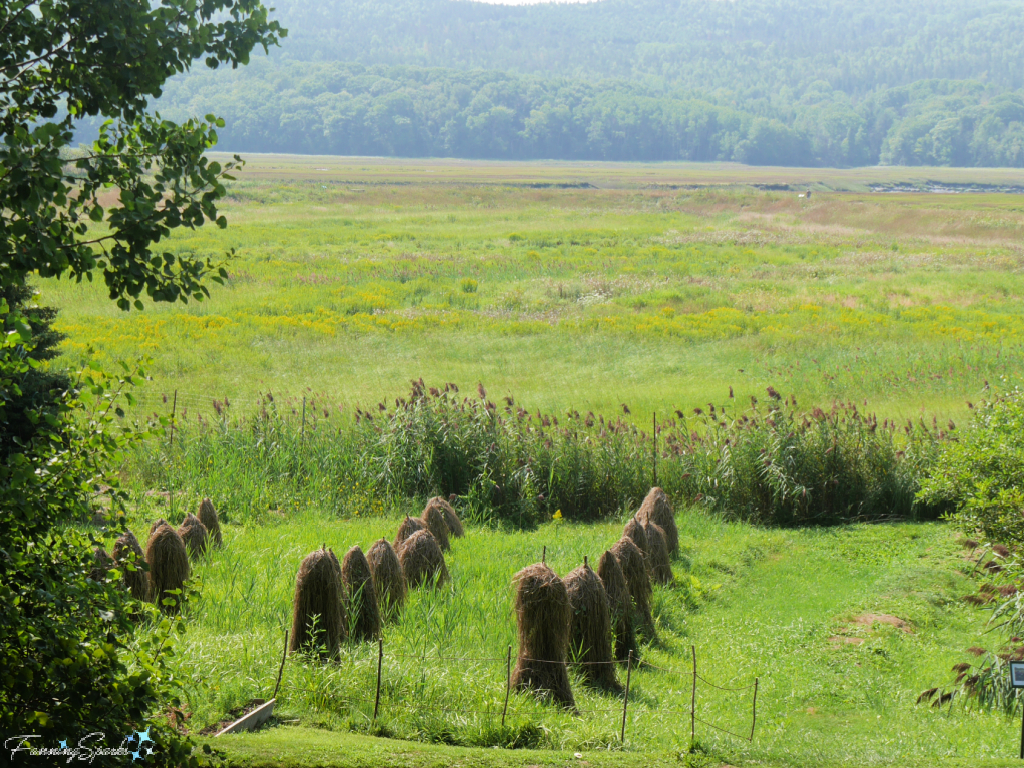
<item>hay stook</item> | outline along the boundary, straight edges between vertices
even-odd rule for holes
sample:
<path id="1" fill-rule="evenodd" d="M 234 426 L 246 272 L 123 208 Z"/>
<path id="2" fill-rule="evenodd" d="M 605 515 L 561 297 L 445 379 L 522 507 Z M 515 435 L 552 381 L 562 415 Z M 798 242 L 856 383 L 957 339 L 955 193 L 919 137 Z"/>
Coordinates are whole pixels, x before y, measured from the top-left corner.
<path id="1" fill-rule="evenodd" d="M 197 559 L 203 556 L 207 550 L 208 530 L 198 517 L 192 514 L 188 514 L 177 531 L 185 543 L 191 559 Z"/>
<path id="2" fill-rule="evenodd" d="M 406 581 L 398 556 L 388 541 L 382 538 L 371 547 L 366 556 L 376 586 L 380 610 L 383 620 L 388 621 L 396 618 L 404 603 L 407 591 Z"/>
<path id="3" fill-rule="evenodd" d="M 546 564 L 540 563 L 523 568 L 514 578 L 519 649 L 516 664 L 511 677 L 511 686 L 517 691 L 531 691 L 564 707 L 576 709 L 567 670 L 567 658 L 572 610 L 565 584 Z"/>
<path id="4" fill-rule="evenodd" d="M 439 496 L 430 499 L 427 503 L 424 513 L 432 506 L 437 507 L 443 516 L 449 533 L 452 538 L 462 538 L 464 535 L 464 529 L 460 519 L 449 501 Z"/>
<path id="5" fill-rule="evenodd" d="M 425 527 L 434 537 L 442 552 L 447 552 L 450 548 L 448 523 L 446 523 L 444 514 L 438 505 L 428 504 L 422 513 L 421 520 Z"/>
<path id="6" fill-rule="evenodd" d="M 288 651 L 315 650 L 323 657 L 334 658 L 346 634 L 346 617 L 343 604 L 344 594 L 341 578 L 341 567 L 333 552 L 325 547 L 309 554 L 303 559 L 298 572 L 293 602 L 293 617 Z"/>
<path id="7" fill-rule="evenodd" d="M 148 541 L 145 554 L 150 576 L 150 595 L 160 609 L 166 613 L 174 614 L 179 612 L 184 598 L 185 583 L 190 574 L 189 559 L 185 543 L 177 531 L 165 523 L 155 528 Z M 174 590 L 181 590 L 181 594 L 177 595 L 168 594 Z M 168 598 L 175 602 L 170 605 L 165 604 Z"/>
<path id="8" fill-rule="evenodd" d="M 659 526 L 663 529 L 670 557 L 679 553 L 679 537 L 673 508 L 667 494 L 659 487 L 653 487 L 649 492 L 642 503 L 636 517 L 644 524 L 650 522 Z"/>
<path id="9" fill-rule="evenodd" d="M 217 548 L 223 547 L 223 539 L 218 514 L 211 499 L 207 497 L 203 499 L 200 504 L 197 516 L 202 523 L 206 528 L 213 544 Z"/>
<path id="10" fill-rule="evenodd" d="M 400 563 L 408 586 L 413 587 L 423 585 L 439 587 L 448 581 L 449 576 L 443 553 L 431 533 L 424 529 L 413 534 L 407 539 L 398 553 Z"/>
<path id="11" fill-rule="evenodd" d="M 623 664 L 627 661 L 630 651 L 636 658 L 640 654 L 636 635 L 634 613 L 628 586 L 618 561 L 611 551 L 605 551 L 600 559 L 597 573 L 602 582 L 609 601 L 612 627 L 615 639 L 615 659 Z"/>
<path id="12" fill-rule="evenodd" d="M 341 576 L 348 603 L 348 635 L 351 640 L 364 641 L 377 639 L 381 633 L 381 621 L 377 593 L 370 566 L 360 547 L 354 546 L 346 553 L 341 566 Z"/>
<path id="13" fill-rule="evenodd" d="M 616 678 L 612 648 L 612 632 L 610 603 L 602 581 L 585 560 L 584 565 L 572 571 L 565 577 L 564 582 L 571 608 L 570 655 L 587 684 L 597 688 L 618 692 L 622 690 Z"/>
<path id="14" fill-rule="evenodd" d="M 393 548 L 399 554 L 405 541 L 415 533 L 419 531 L 426 530 L 425 524 L 418 518 L 412 518 L 407 515 L 399 527 L 394 541 Z"/>
<path id="15" fill-rule="evenodd" d="M 646 531 L 635 515 L 626 524 L 623 531 L 623 536 L 634 543 L 644 556 L 646 562 L 649 550 L 649 544 Z"/>
<path id="16" fill-rule="evenodd" d="M 611 549 L 623 573 L 633 605 L 635 625 L 647 641 L 656 640 L 656 632 L 650 604 L 652 589 L 645 559 L 639 549 L 630 539 L 623 537 Z"/>
<path id="17" fill-rule="evenodd" d="M 653 582 L 665 585 L 670 584 L 673 580 L 670 557 L 666 541 L 666 536 L 662 528 L 653 522 L 644 524 L 644 528 L 648 541 L 648 562 L 650 575 Z"/>
<path id="18" fill-rule="evenodd" d="M 146 557 L 137 539 L 130 530 L 126 530 L 115 542 L 112 552 L 113 559 L 122 572 L 122 583 L 135 599 L 144 601 L 149 599 L 149 578 L 145 569 Z"/>

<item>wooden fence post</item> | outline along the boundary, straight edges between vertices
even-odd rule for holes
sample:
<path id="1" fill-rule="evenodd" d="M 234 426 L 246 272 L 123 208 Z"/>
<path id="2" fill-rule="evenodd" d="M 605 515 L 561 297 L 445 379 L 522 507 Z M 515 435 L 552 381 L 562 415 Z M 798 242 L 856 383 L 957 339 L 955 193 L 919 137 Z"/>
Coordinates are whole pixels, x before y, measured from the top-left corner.
<path id="1" fill-rule="evenodd" d="M 755 678 L 753 701 L 753 712 L 751 734 L 749 739 L 752 743 L 756 724 L 756 709 L 758 690 L 759 682 L 759 678 Z"/>
<path id="2" fill-rule="evenodd" d="M 176 411 L 177 391 L 175 388 L 173 399 L 171 419 L 170 439 L 169 443 L 171 448 L 173 448 L 173 442 L 175 425 L 176 417 Z"/>
<path id="3" fill-rule="evenodd" d="M 376 689 L 375 702 L 373 716 L 373 721 L 375 722 L 377 718 L 379 708 L 381 681 L 381 675 L 383 652 L 383 639 L 381 636 L 378 643 L 378 660 L 376 684 Z"/>
<path id="4" fill-rule="evenodd" d="M 652 480 L 653 478 L 652 486 L 658 486 L 657 475 L 657 428 L 656 411 L 652 415 Z"/>
<path id="5" fill-rule="evenodd" d="M 505 726 L 506 717 L 510 690 L 511 653 L 513 647 L 509 644 L 507 654 L 507 669 L 506 692 L 502 716 L 502 728 L 506 727 Z"/>
<path id="6" fill-rule="evenodd" d="M 693 666 L 693 684 L 691 696 L 691 749 L 695 740 L 695 701 L 696 695 L 697 673 L 696 661 L 695 646 L 691 645 L 692 660 Z"/>
<path id="7" fill-rule="evenodd" d="M 627 660 L 627 678 L 624 695 L 622 720 L 621 724 L 620 741 L 624 743 L 625 729 L 626 724 L 628 700 L 631 677 L 631 670 L 633 654 L 633 650 L 630 650 Z"/>
<path id="8" fill-rule="evenodd" d="M 284 650 L 283 652 L 273 696 L 272 695 L 273 700 L 277 697 L 281 682 L 285 663 L 287 656 L 289 634 L 289 630 L 285 629 L 285 635 Z"/>

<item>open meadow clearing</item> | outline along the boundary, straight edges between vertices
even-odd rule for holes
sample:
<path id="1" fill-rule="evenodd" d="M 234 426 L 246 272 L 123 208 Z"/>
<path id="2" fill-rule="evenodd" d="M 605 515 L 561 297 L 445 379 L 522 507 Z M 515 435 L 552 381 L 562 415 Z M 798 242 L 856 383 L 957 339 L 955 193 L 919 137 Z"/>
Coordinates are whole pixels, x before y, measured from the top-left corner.
<path id="1" fill-rule="evenodd" d="M 563 765 L 583 760 L 594 765 L 1001 765 L 1016 754 L 1017 721 L 965 701 L 916 703 L 922 690 L 951 684 L 970 647 L 990 647 L 989 612 L 962 599 L 978 591 L 980 575 L 955 531 L 936 519 L 944 508 L 914 501 L 920 475 L 990 391 L 1016 385 L 1024 368 L 1024 194 L 871 192 L 872 187 L 939 184 L 1022 187 L 1020 172 L 884 169 L 835 172 L 673 165 L 459 163 L 257 156 L 228 188 L 227 227 L 174 234 L 169 250 L 218 258 L 230 248 L 229 277 L 207 301 L 121 313 L 98 285 L 40 281 L 40 303 L 61 308 L 56 327 L 67 335 L 58 364 L 72 364 L 91 347 L 102 362 L 153 358 L 127 419 L 175 415 L 174 427 L 128 453 L 120 472 L 131 497 L 126 521 L 141 539 L 158 516 L 177 525 L 205 494 L 216 499 L 226 544 L 197 560 L 176 660 L 189 728 L 198 733 L 273 690 L 300 560 L 326 543 L 341 557 L 353 544 L 367 550 L 436 493 L 453 494 L 468 531 L 446 556 L 451 582 L 439 589 L 414 589 L 400 618 L 384 627 L 379 714 L 373 720 L 379 645 L 346 642 L 336 663 L 290 655 L 275 710 L 275 728 L 211 741 L 239 765 Z M 657 639 L 644 645 L 632 678 L 623 741 L 623 695 L 587 689 L 572 672 L 578 714 L 513 692 L 503 727 L 507 650 L 517 645 L 512 576 L 541 557 L 561 576 L 610 549 L 656 477 L 675 500 L 681 542 L 671 584 L 653 587 Z M 794 459 L 790 478 L 753 480 L 774 440 Z M 695 743 L 691 744 L 692 644 L 699 664 Z M 751 732 L 753 680 L 758 679 L 757 727 Z"/>

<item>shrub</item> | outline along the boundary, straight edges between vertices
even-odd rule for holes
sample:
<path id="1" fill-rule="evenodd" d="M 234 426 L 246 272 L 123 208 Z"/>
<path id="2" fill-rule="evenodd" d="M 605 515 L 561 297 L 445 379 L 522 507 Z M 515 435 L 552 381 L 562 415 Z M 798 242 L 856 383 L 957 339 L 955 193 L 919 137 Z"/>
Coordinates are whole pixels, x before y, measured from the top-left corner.
<path id="1" fill-rule="evenodd" d="M 933 467 L 924 479 L 918 496 L 924 503 L 947 510 L 949 519 L 960 529 L 971 534 L 980 531 L 991 540 L 1019 546 L 1024 545 L 1024 449 L 1020 439 L 1024 425 L 1024 392 L 1015 388 L 975 407 L 972 421 L 967 428 L 959 432 L 957 440 L 947 442 L 942 448 Z"/>
<path id="2" fill-rule="evenodd" d="M 460 289 L 465 293 L 476 293 L 478 289 L 478 282 L 471 278 L 465 278 L 460 281 Z"/>

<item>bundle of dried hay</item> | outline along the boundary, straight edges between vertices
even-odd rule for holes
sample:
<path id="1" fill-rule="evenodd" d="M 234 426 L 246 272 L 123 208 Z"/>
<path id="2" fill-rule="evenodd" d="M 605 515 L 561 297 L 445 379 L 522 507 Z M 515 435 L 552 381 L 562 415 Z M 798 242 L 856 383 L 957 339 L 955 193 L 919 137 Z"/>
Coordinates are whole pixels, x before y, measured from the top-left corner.
<path id="1" fill-rule="evenodd" d="M 649 522 L 643 526 L 648 540 L 648 562 L 651 578 L 655 583 L 664 584 L 670 584 L 673 579 L 671 564 L 665 533 L 661 527 L 653 522 Z"/>
<path id="2" fill-rule="evenodd" d="M 93 565 L 90 570 L 89 575 L 90 579 L 97 582 L 104 581 L 110 569 L 114 567 L 114 561 L 101 545 L 94 550 Z"/>
<path id="3" fill-rule="evenodd" d="M 424 584 L 438 587 L 444 584 L 449 577 L 443 554 L 432 534 L 428 531 L 422 530 L 414 533 L 406 540 L 398 553 L 400 563 L 407 585 L 414 587 Z"/>
<path id="4" fill-rule="evenodd" d="M 177 531 L 165 523 L 155 529 L 148 540 L 145 554 L 150 576 L 150 595 L 160 609 L 168 613 L 178 613 L 183 600 L 185 583 L 190 573 L 190 569 L 186 545 Z M 177 595 L 167 594 L 173 590 L 181 590 L 183 594 Z M 173 601 L 170 605 L 165 604 L 165 600 Z"/>
<path id="5" fill-rule="evenodd" d="M 612 547 L 611 551 L 618 562 L 626 582 L 633 605 L 635 620 L 635 624 L 647 640 L 655 640 L 656 634 L 650 603 L 652 588 L 644 557 L 640 550 L 630 539 L 624 537 Z"/>
<path id="6" fill-rule="evenodd" d="M 449 530 L 443 513 L 439 506 L 428 504 L 425 509 L 420 519 L 434 537 L 442 552 L 446 552 L 450 550 L 449 535 Z"/>
<path id="7" fill-rule="evenodd" d="M 572 611 L 571 618 L 570 647 L 574 661 L 578 665 L 583 678 L 591 686 L 619 692 L 621 687 L 616 679 L 612 649 L 612 634 L 610 604 L 602 581 L 590 567 L 585 557 L 584 565 L 571 572 L 563 579 Z"/>
<path id="8" fill-rule="evenodd" d="M 154 522 L 151 526 L 150 533 L 149 531 L 150 536 L 161 526 L 165 525 L 169 525 L 165 519 L 161 518 Z"/>
<path id="9" fill-rule="evenodd" d="M 207 543 L 208 531 L 199 518 L 192 514 L 188 514 L 185 518 L 178 532 L 185 543 L 191 558 L 196 559 L 206 553 Z"/>
<path id="10" fill-rule="evenodd" d="M 380 609 L 385 620 L 390 620 L 396 617 L 404 603 L 407 590 L 405 578 L 398 556 L 390 544 L 383 538 L 372 546 L 366 556 L 376 586 Z"/>
<path id="11" fill-rule="evenodd" d="M 223 545 L 222 533 L 219 522 L 219 517 L 213 504 L 211 498 L 204 498 L 200 504 L 197 516 L 207 530 L 212 539 L 213 543 L 216 548 L 221 548 Z"/>
<path id="12" fill-rule="evenodd" d="M 442 514 L 448 529 L 449 534 L 454 538 L 462 538 L 464 535 L 464 530 L 460 519 L 448 500 L 439 496 L 431 498 L 428 502 L 424 511 L 424 517 L 426 514 L 426 510 L 432 506 L 436 506 Z"/>
<path id="13" fill-rule="evenodd" d="M 138 541 L 131 530 L 127 530 L 116 540 L 112 552 L 113 558 L 122 572 L 122 582 L 136 600 L 149 600 L 149 579 L 146 572 L 143 568 L 146 558 Z"/>
<path id="14" fill-rule="evenodd" d="M 370 566 L 360 547 L 355 545 L 346 553 L 341 566 L 342 581 L 348 598 L 349 638 L 358 641 L 373 640 L 380 636 L 381 624 L 377 593 Z"/>
<path id="15" fill-rule="evenodd" d="M 293 607 L 293 618 L 289 644 L 289 653 L 304 649 L 317 649 L 322 657 L 334 657 L 345 636 L 346 627 L 343 600 L 344 595 L 341 578 L 341 568 L 332 550 L 324 548 L 310 553 L 302 562 L 297 576 Z"/>
<path id="16" fill-rule="evenodd" d="M 396 552 L 400 552 L 405 541 L 415 533 L 426 529 L 425 525 L 420 519 L 412 518 L 407 515 L 400 525 L 397 532 L 393 547 Z"/>
<path id="17" fill-rule="evenodd" d="M 519 647 L 516 665 L 512 673 L 511 684 L 514 689 L 522 691 L 533 691 L 565 707 L 576 708 L 569 681 L 566 659 L 568 648 L 572 610 L 565 584 L 546 564 L 540 563 L 523 568 L 514 578 L 516 589 L 515 607 L 517 615 Z"/>
<path id="18" fill-rule="evenodd" d="M 646 560 L 648 555 L 649 545 L 646 532 L 642 524 L 634 517 L 629 520 L 624 528 L 623 536 L 633 542 L 641 552 Z"/>
<path id="19" fill-rule="evenodd" d="M 656 524 L 663 529 L 670 556 L 677 554 L 679 550 L 679 538 L 673 508 L 666 493 L 659 487 L 653 487 L 645 498 L 637 514 L 638 519 L 645 524 L 649 522 Z"/>
<path id="20" fill-rule="evenodd" d="M 609 601 L 612 627 L 615 635 L 615 658 L 622 663 L 626 662 L 631 650 L 635 658 L 639 652 L 635 629 L 634 613 L 628 586 L 618 561 L 611 551 L 605 551 L 599 562 L 598 573 Z"/>

